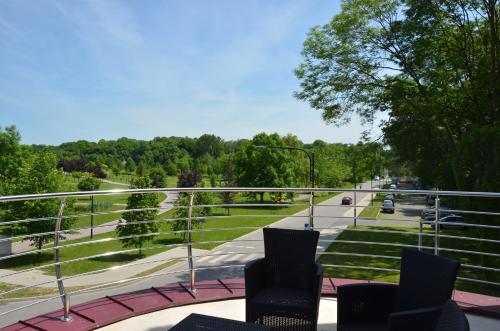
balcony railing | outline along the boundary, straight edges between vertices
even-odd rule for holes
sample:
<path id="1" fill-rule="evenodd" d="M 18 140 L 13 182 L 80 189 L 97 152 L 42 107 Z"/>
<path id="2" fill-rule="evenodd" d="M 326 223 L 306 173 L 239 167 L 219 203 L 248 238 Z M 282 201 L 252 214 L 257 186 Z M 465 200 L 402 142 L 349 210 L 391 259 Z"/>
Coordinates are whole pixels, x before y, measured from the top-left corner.
<path id="1" fill-rule="evenodd" d="M 356 260 L 385 261 L 398 261 L 400 247 L 411 247 L 461 259 L 463 272 L 458 279 L 469 289 L 478 284 L 489 293 L 500 293 L 500 241 L 497 235 L 487 237 L 488 231 L 500 231 L 500 193 L 412 190 L 308 188 L 155 188 L 80 192 L 50 193 L 0 197 L 0 213 L 15 203 L 46 199 L 59 201 L 58 215 L 39 215 L 40 217 L 25 219 L 10 219 L 0 223 L 0 233 L 27 223 L 52 222 L 54 230 L 35 233 L 22 233 L 0 238 L 0 246 L 8 243 L 15 245 L 30 238 L 52 235 L 51 243 L 40 248 L 14 252 L 0 257 L 0 298 L 10 298 L 37 289 L 51 289 L 50 284 L 57 284 L 57 293 L 19 301 L 14 305 L 5 305 L 0 308 L 0 321 L 16 320 L 28 314 L 27 308 L 49 302 L 45 309 L 55 310 L 54 301 L 60 300 L 64 311 L 63 319 L 70 319 L 70 298 L 91 291 L 99 294 L 120 285 L 129 285 L 139 281 L 165 278 L 175 275 L 189 279 L 189 291 L 195 294 L 197 274 L 209 270 L 223 273 L 225 269 L 240 273 L 246 258 L 262 252 L 257 249 L 260 239 L 254 236 L 249 239 L 241 236 L 266 226 L 285 218 L 289 221 L 284 226 L 317 230 L 321 232 L 319 257 L 329 274 L 335 276 L 339 270 L 355 270 L 362 272 L 398 273 L 400 269 L 372 263 L 364 265 Z M 108 210 L 67 214 L 65 208 L 67 201 L 75 198 L 139 194 L 147 193 L 183 194 L 188 197 L 187 204 L 167 207 Z M 186 217 L 176 217 L 173 211 L 145 221 L 121 222 L 122 226 L 152 223 L 169 224 L 180 221 L 185 222 L 185 228 L 168 231 L 161 228 L 153 233 L 133 234 L 119 237 L 114 230 L 115 224 L 106 223 L 61 230 L 63 220 L 105 216 L 112 220 L 121 219 L 123 213 L 155 210 L 161 212 L 171 208 L 175 210 L 187 209 Z M 417 213 L 423 208 L 409 204 L 397 206 L 394 216 L 384 218 L 381 225 L 374 216 L 366 217 L 359 210 L 377 210 L 381 207 L 370 204 L 373 195 L 387 193 L 410 197 L 434 196 L 434 222 L 418 217 L 399 217 L 400 213 Z M 131 253 L 154 251 L 161 252 L 181 246 L 186 249 L 185 256 L 159 258 L 149 257 L 125 264 L 114 265 L 65 275 L 63 267 Z M 185 235 L 185 240 L 121 249 L 62 259 L 60 254 L 66 249 L 78 247 L 83 251 L 88 247 L 129 239 L 169 235 Z M 260 203 L 237 200 L 233 203 L 196 204 L 196 194 L 207 192 L 221 201 L 220 194 L 227 192 L 238 194 L 273 193 L 286 193 L 298 195 L 296 200 Z M 156 271 L 101 283 L 68 288 L 67 284 L 72 280 L 111 271 L 157 265 L 165 267 Z M 442 226 L 464 226 L 463 222 L 440 224 L 441 216 L 443 212 L 465 215 L 467 231 L 443 231 Z M 487 201 L 488 210 L 442 209 L 441 199 L 453 200 L 458 205 L 474 205 L 473 201 Z M 48 269 L 54 271 L 54 277 L 49 279 L 45 276 L 39 281 L 21 285 L 12 281 L 25 275 L 42 275 Z M 216 247 L 228 243 L 246 244 L 235 251 L 217 249 L 194 253 L 197 247 Z M 230 214 L 218 213 L 200 216 L 195 211 L 203 208 L 222 208 L 240 211 Z M 82 236 L 76 240 L 62 240 L 61 236 L 89 230 L 102 233 L 98 237 Z M 340 197 L 332 198 L 341 192 L 353 197 L 353 205 L 340 205 Z M 52 252 L 53 262 L 36 264 L 37 255 Z M 398 235 L 415 238 L 405 242 L 383 241 Z M 235 253 L 244 257 L 234 262 L 224 263 L 224 258 Z M 395 254 L 382 254 L 376 249 L 366 249 L 380 246 L 386 247 Z M 358 234 L 361 239 L 343 238 L 340 233 Z M 471 249 L 460 243 L 479 243 L 479 249 Z M 200 263 L 204 258 L 215 258 L 211 266 Z M 260 224 L 247 224 L 251 218 L 260 218 Z M 442 240 L 458 242 L 452 247 L 442 244 Z M 205 240 L 204 234 L 217 233 L 221 236 L 209 236 L 211 240 Z M 165 266 L 167 262 L 177 262 L 177 268 Z M 215 227 L 194 227 L 201 222 Z M 21 259 L 27 263 L 23 266 L 12 262 Z M 390 229 L 385 225 L 392 222 L 397 226 Z M 331 264 L 328 257 L 340 257 Z M 230 238 L 224 238 L 223 233 L 231 234 Z M 409 231 L 399 228 L 403 223 Z M 290 208 L 294 208 L 292 213 L 285 212 Z M 479 270 L 485 273 L 466 272 Z"/>

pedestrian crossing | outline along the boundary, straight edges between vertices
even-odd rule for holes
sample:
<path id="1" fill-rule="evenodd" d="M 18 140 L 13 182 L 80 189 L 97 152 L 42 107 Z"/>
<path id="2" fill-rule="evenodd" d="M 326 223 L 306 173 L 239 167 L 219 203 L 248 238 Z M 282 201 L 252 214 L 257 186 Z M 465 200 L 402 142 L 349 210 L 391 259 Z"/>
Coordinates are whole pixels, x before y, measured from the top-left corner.
<path id="1" fill-rule="evenodd" d="M 234 252 L 230 252 L 226 254 L 220 254 L 195 258 L 195 263 L 203 265 L 212 265 L 221 264 L 221 262 L 226 262 L 231 261 L 233 262 L 244 263 L 264 256 L 263 252 L 259 253 L 250 253 Z"/>

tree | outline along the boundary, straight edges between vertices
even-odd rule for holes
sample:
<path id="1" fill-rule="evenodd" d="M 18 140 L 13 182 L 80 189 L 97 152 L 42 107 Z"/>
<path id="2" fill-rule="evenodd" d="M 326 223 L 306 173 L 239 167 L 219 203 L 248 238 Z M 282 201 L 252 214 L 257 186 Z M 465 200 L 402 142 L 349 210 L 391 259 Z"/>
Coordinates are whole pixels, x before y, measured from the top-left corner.
<path id="1" fill-rule="evenodd" d="M 54 154 L 43 152 L 30 155 L 24 160 L 14 184 L 11 187 L 9 194 L 37 194 L 57 192 L 62 191 L 64 179 L 62 172 L 56 169 L 57 158 Z M 60 203 L 58 200 L 50 199 L 40 199 L 15 202 L 7 204 L 7 208 L 4 219 L 8 220 L 55 217 L 57 215 Z M 40 233 L 54 232 L 55 228 L 55 219 L 49 219 L 47 220 L 40 220 L 23 223 L 15 227 L 10 227 L 7 231 L 10 235 L 15 234 L 34 234 L 23 240 L 31 240 L 31 245 L 39 249 L 44 245 L 53 240 L 54 234 L 38 235 Z M 63 219 L 61 223 L 61 230 L 65 230 L 69 229 L 74 219 Z M 65 211 L 70 212 L 72 207 L 73 201 L 68 199 Z M 61 239 L 65 238 L 64 234 L 60 234 Z"/>
<path id="2" fill-rule="evenodd" d="M 124 222 L 119 224 L 116 229 L 117 232 L 120 237 L 135 236 L 133 237 L 120 239 L 124 247 L 134 247 L 139 249 L 139 255 L 142 255 L 142 248 L 145 243 L 153 240 L 156 236 L 154 233 L 158 232 L 159 227 L 157 222 L 153 222 L 158 213 L 158 210 L 142 210 L 140 211 L 129 211 L 122 214 Z M 141 194 L 133 194 L 128 197 L 127 204 L 127 209 L 138 209 L 157 208 L 159 205 L 159 197 L 157 193 L 145 193 Z M 151 187 L 151 180 L 147 177 L 140 177 L 132 181 L 131 186 L 134 188 L 147 188 Z"/>
<path id="3" fill-rule="evenodd" d="M 288 150 L 284 150 L 273 148 L 259 148 L 256 146 L 266 146 L 283 147 L 283 139 L 277 134 L 269 135 L 262 133 L 255 136 L 252 141 L 247 142 L 235 155 L 234 159 L 236 180 L 239 186 L 260 187 L 285 187 L 291 184 L 293 179 L 293 161 Z M 264 192 L 259 192 L 261 202 L 263 202 Z"/>
<path id="4" fill-rule="evenodd" d="M 149 177 L 151 180 L 153 186 L 158 188 L 167 186 L 166 185 L 166 176 L 167 176 L 165 171 L 162 167 L 158 166 L 151 168 L 149 172 Z"/>
<path id="5" fill-rule="evenodd" d="M 2 184 L 5 184 L 13 179 L 17 177 L 22 160 L 22 148 L 20 144 L 20 140 L 21 138 L 19 133 L 15 126 L 9 126 L 4 129 L 0 128 L 0 190 Z"/>
<path id="6" fill-rule="evenodd" d="M 224 179 L 225 185 L 227 187 L 231 187 L 235 186 L 236 182 L 236 178 L 234 176 L 233 169 L 232 160 L 229 160 L 227 164 L 226 171 Z M 234 203 L 234 200 L 236 193 L 232 192 L 223 192 L 223 203 L 227 205 L 230 205 Z M 229 207 L 226 207 L 226 211 L 229 216 Z"/>
<path id="7" fill-rule="evenodd" d="M 83 177 L 79 182 L 77 186 L 80 191 L 95 191 L 99 190 L 99 188 L 102 182 L 91 174 L 88 174 Z"/>
<path id="8" fill-rule="evenodd" d="M 144 164 L 145 163 L 141 161 L 136 168 L 136 175 L 140 177 L 144 177 L 147 176 L 147 172 L 146 168 Z"/>
<path id="9" fill-rule="evenodd" d="M 341 125 L 349 120 L 353 113 L 357 113 L 366 121 L 371 121 L 378 110 L 390 114 L 383 127 L 384 137 L 400 160 L 412 166 L 414 172 L 429 183 L 446 189 L 477 190 L 500 182 L 499 168 L 500 160 L 496 153 L 499 138 L 500 88 L 500 34 L 499 5 L 497 0 L 431 1 L 423 0 L 345 0 L 341 13 L 333 17 L 330 23 L 311 29 L 303 48 L 304 61 L 296 70 L 296 75 L 301 81 L 301 90 L 296 93 L 296 97 L 309 102 L 312 107 L 321 111 L 326 122 Z M 481 147 L 481 153 L 490 156 L 486 159 L 464 157 L 462 153 L 475 151 L 473 144 L 481 135 L 489 135 Z"/>
<path id="10" fill-rule="evenodd" d="M 177 187 L 183 188 L 184 187 L 194 187 L 198 185 L 201 181 L 202 180 L 202 176 L 200 172 L 197 169 L 186 172 L 182 172 L 178 177 Z"/>

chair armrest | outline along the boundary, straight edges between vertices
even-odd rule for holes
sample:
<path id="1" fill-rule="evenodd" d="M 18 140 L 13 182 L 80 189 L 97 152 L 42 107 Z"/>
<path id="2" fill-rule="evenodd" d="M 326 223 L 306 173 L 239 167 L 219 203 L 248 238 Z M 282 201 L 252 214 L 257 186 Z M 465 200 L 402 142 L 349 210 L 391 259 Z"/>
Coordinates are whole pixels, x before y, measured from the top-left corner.
<path id="1" fill-rule="evenodd" d="M 396 284 L 351 284 L 337 287 L 337 306 L 338 324 L 339 326 L 351 323 L 368 322 L 383 322 L 387 321 L 388 315 L 394 311 L 395 301 L 399 286 Z"/>
<path id="2" fill-rule="evenodd" d="M 245 295 L 247 300 L 251 299 L 260 289 L 264 287 L 265 281 L 265 258 L 261 258 L 248 262 L 245 266 L 244 270 L 245 276 Z"/>
<path id="3" fill-rule="evenodd" d="M 441 312 L 444 306 L 442 305 L 427 308 L 417 309 L 404 311 L 390 314 L 388 322 L 389 322 L 389 331 L 407 331 L 434 330 L 436 326 Z"/>

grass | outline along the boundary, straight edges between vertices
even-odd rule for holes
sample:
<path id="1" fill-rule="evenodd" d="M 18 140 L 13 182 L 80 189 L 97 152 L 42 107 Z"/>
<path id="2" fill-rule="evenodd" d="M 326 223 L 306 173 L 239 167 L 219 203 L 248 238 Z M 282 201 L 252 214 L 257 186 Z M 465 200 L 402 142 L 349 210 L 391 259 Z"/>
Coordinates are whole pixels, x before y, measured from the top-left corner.
<path id="1" fill-rule="evenodd" d="M 131 252 L 126 252 L 83 260 L 62 265 L 63 275 L 68 276 L 101 269 L 132 262 L 138 259 L 157 254 L 173 247 L 164 245 L 175 245 L 183 243 L 182 237 L 172 234 L 164 234 L 156 237 L 145 245 L 141 255 L 137 251 Z M 244 227 L 261 227 L 280 220 L 284 216 L 293 214 L 306 208 L 304 206 L 282 207 L 231 207 L 229 216 L 222 218 L 207 218 L 201 229 L 214 229 Z M 107 241 L 64 248 L 60 250 L 61 261 L 120 251 L 125 250 L 119 240 L 109 240 Z M 39 254 L 35 253 L 0 261 L 0 268 L 19 270 L 53 263 L 53 253 L 49 251 Z M 193 233 L 193 241 L 197 242 L 231 240 L 250 232 L 253 229 L 227 230 L 197 232 Z M 167 220 L 174 217 L 174 210 L 159 215 L 160 232 L 166 232 L 171 231 L 169 222 L 160 220 Z M 117 237 L 116 231 L 95 235 L 94 240 L 104 239 L 108 238 L 112 239 Z M 79 239 L 63 241 L 63 245 L 87 242 L 89 237 Z M 197 244 L 194 246 L 205 249 L 212 249 L 221 243 Z M 216 208 L 211 212 L 215 216 L 226 215 L 226 208 Z M 323 201 L 334 195 L 324 195 L 315 198 L 316 203 Z M 43 268 L 45 273 L 50 274 L 55 273 L 52 267 Z M 269 214 L 273 217 L 263 217 Z M 243 217 L 239 215 L 250 215 Z"/>
<path id="2" fill-rule="evenodd" d="M 334 242 L 328 247 L 327 252 L 347 253 L 346 255 L 322 255 L 319 260 L 323 264 L 330 264 L 352 266 L 362 266 L 393 269 L 399 270 L 399 260 L 386 258 L 362 257 L 350 255 L 348 253 L 355 253 L 391 256 L 400 256 L 400 247 L 377 244 L 361 244 Z M 358 232 L 351 226 L 337 237 L 337 240 L 362 241 L 411 245 L 418 245 L 417 229 L 398 227 L 382 227 L 358 226 L 356 230 L 369 229 L 399 231 L 403 233 L 386 233 Z M 325 267 L 325 275 L 332 277 L 395 282 L 399 280 L 399 272 L 355 269 L 339 267 Z M 500 252 L 500 245 L 496 244 L 485 245 L 477 241 L 448 238 L 441 238 L 440 247 L 474 251 L 493 252 Z M 470 264 L 496 268 L 500 268 L 500 259 L 475 254 L 440 251 L 440 255 L 459 260 L 464 264 Z M 458 280 L 456 287 L 463 290 L 500 296 L 500 286 L 486 285 L 473 282 Z M 500 276 L 494 272 L 468 268 L 462 266 L 459 273 L 460 277 L 500 282 Z M 476 229 L 459 230 L 443 229 L 441 233 L 454 236 L 477 237 Z M 434 247 L 434 236 L 423 236 L 423 246 Z M 429 234 L 434 234 L 433 230 L 425 228 L 424 233 Z"/>
<path id="3" fill-rule="evenodd" d="M 364 208 L 358 217 L 363 218 L 376 218 L 380 212 L 380 208 Z M 383 205 L 382 204 L 384 199 L 385 194 L 377 194 L 372 201 L 372 204 L 368 205 L 374 207 Z"/>

